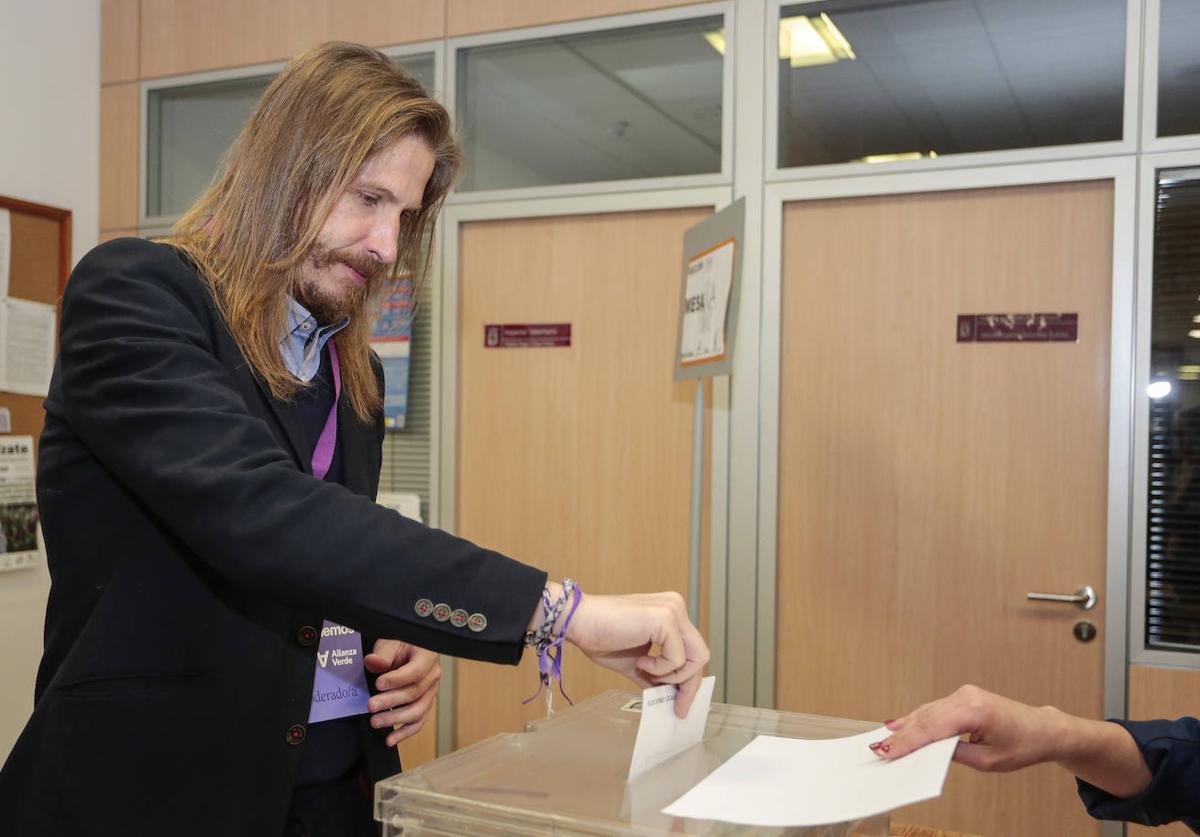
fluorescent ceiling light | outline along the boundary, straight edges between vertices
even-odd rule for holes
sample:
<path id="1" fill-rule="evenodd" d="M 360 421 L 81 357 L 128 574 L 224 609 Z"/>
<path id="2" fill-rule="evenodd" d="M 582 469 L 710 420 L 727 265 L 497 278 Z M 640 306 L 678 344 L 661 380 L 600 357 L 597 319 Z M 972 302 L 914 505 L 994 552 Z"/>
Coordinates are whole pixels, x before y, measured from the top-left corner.
<path id="1" fill-rule="evenodd" d="M 726 41 L 722 30 L 716 30 L 716 31 L 704 33 L 703 37 L 719 54 L 724 55 L 726 48 Z"/>
<path id="2" fill-rule="evenodd" d="M 817 17 L 798 16 L 780 19 L 779 32 L 779 56 L 781 60 L 788 60 L 792 68 L 834 63 L 841 60 L 855 60 L 856 56 L 849 42 L 826 13 L 822 13 Z"/>
<path id="3" fill-rule="evenodd" d="M 916 151 L 888 154 L 870 155 L 850 161 L 853 162 L 862 162 L 870 164 L 875 164 L 899 161 L 902 160 L 913 160 L 927 157 L 932 159 L 938 157 L 937 151 L 931 150 L 927 153 Z"/>

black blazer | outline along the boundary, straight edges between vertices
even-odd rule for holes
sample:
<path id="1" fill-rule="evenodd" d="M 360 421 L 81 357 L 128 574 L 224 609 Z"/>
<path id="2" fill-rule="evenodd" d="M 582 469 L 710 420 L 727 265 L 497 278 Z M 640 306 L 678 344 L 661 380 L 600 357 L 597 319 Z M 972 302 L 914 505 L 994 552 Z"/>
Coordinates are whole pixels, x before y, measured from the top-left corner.
<path id="1" fill-rule="evenodd" d="M 1130 733 L 1142 753 L 1152 777 L 1150 784 L 1136 797 L 1119 799 L 1081 780 L 1077 780 L 1080 795 L 1091 814 L 1099 819 L 1122 820 L 1148 825 L 1161 825 L 1179 820 L 1196 833 L 1200 833 L 1200 719 L 1186 717 L 1173 721 L 1163 719 L 1142 721 L 1114 720 Z"/>
<path id="2" fill-rule="evenodd" d="M 122 238 L 90 251 L 72 273 L 62 304 L 60 354 L 46 404 L 47 419 L 40 444 L 37 491 L 52 583 L 33 714 L 0 774 L 0 822 L 7 833 L 28 835 L 279 835 L 283 831 L 311 698 L 315 653 L 306 629 L 328 618 L 362 631 L 367 649 L 373 636 L 395 637 L 441 653 L 511 664 L 521 656 L 523 632 L 538 601 L 546 574 L 375 505 L 383 425 L 360 423 L 344 401 L 339 408 L 339 435 L 346 487 L 312 478 L 284 406 L 271 400 L 247 367 L 194 267 L 169 246 Z M 398 769 L 393 753 L 364 722 L 372 781 Z M 482 616 L 458 628 L 428 601 Z"/>

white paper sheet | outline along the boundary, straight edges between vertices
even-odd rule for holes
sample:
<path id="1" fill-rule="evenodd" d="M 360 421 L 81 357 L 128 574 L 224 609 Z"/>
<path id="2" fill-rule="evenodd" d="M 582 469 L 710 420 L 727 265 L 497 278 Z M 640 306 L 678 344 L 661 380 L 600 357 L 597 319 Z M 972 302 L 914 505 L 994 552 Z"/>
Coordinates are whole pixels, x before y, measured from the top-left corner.
<path id="1" fill-rule="evenodd" d="M 686 719 L 679 719 L 674 715 L 677 688 L 671 684 L 643 690 L 642 711 L 628 776 L 632 779 L 702 740 L 710 708 L 715 678 L 711 676 L 702 679 L 700 687 Z"/>
<path id="2" fill-rule="evenodd" d="M 33 436 L 7 436 L 0 436 L 0 571 L 29 568 L 36 565 L 39 550 L 38 529 L 38 510 L 36 505 L 33 445 Z"/>
<path id="3" fill-rule="evenodd" d="M 768 827 L 809 826 L 852 821 L 939 796 L 958 738 L 951 738 L 929 745 L 897 761 L 883 762 L 868 749 L 868 744 L 886 739 L 890 733 L 882 727 L 877 730 L 848 738 L 824 740 L 803 740 L 761 735 L 662 812 L 673 816 L 716 820 Z"/>
<path id="4" fill-rule="evenodd" d="M 27 395 L 46 396 L 54 365 L 56 320 L 54 306 L 31 301 L 8 298 L 0 308 L 0 390 Z"/>
<path id="5" fill-rule="evenodd" d="M 11 252 L 11 212 L 6 209 L 0 209 L 0 302 L 8 296 Z"/>
<path id="6" fill-rule="evenodd" d="M 391 508 L 410 519 L 423 523 L 421 512 L 421 501 L 419 495 L 414 493 L 378 493 L 377 502 L 381 505 Z"/>
<path id="7" fill-rule="evenodd" d="M 735 243 L 732 239 L 690 261 L 688 267 L 680 352 L 680 360 L 685 365 L 718 360 L 725 356 L 726 317 L 732 285 Z"/>

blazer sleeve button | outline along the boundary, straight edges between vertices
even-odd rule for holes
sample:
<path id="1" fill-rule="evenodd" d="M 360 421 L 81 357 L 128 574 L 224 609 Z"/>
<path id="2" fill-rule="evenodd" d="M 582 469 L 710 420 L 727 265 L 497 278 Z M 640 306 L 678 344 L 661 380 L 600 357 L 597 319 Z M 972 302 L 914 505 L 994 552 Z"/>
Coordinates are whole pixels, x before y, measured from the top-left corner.
<path id="1" fill-rule="evenodd" d="M 302 646 L 307 647 L 311 646 L 316 642 L 318 635 L 316 630 L 313 626 L 307 625 L 302 627 L 297 631 L 296 636 L 297 642 Z"/>

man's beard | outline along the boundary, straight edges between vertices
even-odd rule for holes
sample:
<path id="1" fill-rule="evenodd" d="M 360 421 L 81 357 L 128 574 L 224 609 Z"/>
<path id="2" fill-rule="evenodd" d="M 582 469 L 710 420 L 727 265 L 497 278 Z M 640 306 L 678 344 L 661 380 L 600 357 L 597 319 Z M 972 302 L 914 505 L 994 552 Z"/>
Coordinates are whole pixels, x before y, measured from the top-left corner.
<path id="1" fill-rule="evenodd" d="M 332 295 L 318 283 L 301 280 L 297 288 L 297 300 L 322 324 L 330 324 L 348 317 L 352 318 L 362 314 L 367 303 L 374 297 L 386 275 L 390 272 L 390 265 L 383 264 L 374 259 L 356 254 L 348 250 L 335 250 L 316 244 L 307 259 L 307 265 L 319 272 L 343 262 L 366 280 L 362 286 L 342 280 L 337 296 Z"/>

